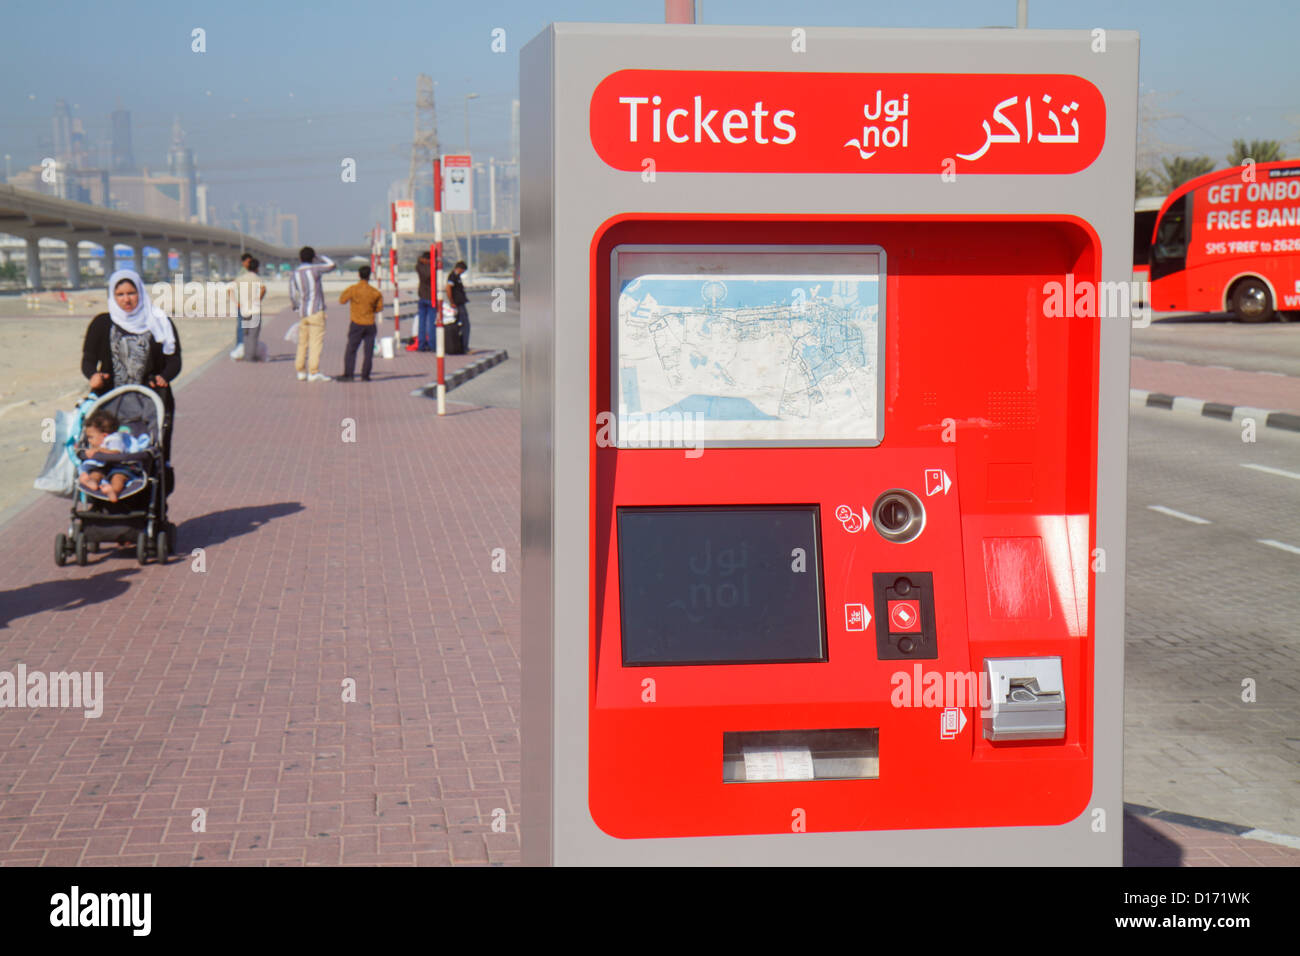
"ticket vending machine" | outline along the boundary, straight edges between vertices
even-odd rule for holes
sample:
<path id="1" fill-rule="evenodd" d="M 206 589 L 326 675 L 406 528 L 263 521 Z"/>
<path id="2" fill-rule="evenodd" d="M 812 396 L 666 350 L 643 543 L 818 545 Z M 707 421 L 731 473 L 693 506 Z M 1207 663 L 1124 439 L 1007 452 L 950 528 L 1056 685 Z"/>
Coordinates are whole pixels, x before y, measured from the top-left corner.
<path id="1" fill-rule="evenodd" d="M 522 50 L 523 596 L 522 830 L 524 862 L 546 864 L 1120 864 L 1122 823 L 1121 765 L 1124 536 L 1130 265 L 1138 38 L 1119 32 L 946 31 L 569 24 L 552 26 Z"/>

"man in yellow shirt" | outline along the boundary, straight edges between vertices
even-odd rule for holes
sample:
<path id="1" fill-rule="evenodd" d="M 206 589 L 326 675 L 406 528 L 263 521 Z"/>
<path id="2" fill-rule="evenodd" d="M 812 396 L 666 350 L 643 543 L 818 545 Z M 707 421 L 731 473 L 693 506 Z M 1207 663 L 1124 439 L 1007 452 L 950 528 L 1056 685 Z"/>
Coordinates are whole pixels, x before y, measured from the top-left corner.
<path id="1" fill-rule="evenodd" d="M 383 310 L 382 294 L 368 283 L 372 271 L 369 266 L 361 266 L 359 270 L 359 281 L 343 290 L 339 300 L 340 304 L 350 303 L 350 322 L 344 360 L 344 371 L 339 381 L 353 381 L 356 355 L 359 346 L 363 352 L 361 381 L 370 381 L 376 332 L 375 315 Z"/>

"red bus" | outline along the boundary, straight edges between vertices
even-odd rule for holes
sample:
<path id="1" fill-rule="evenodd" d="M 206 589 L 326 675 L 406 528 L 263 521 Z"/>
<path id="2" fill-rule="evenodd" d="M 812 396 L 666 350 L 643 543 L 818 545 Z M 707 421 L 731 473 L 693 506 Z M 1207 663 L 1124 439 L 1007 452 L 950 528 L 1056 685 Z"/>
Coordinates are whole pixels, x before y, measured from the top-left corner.
<path id="1" fill-rule="evenodd" d="M 1273 317 L 1276 311 L 1300 311 L 1300 160 L 1285 160 L 1211 172 L 1187 182 L 1169 195 L 1156 218 L 1150 254 L 1151 307 L 1160 311 L 1232 312 L 1242 322 L 1263 322 Z"/>

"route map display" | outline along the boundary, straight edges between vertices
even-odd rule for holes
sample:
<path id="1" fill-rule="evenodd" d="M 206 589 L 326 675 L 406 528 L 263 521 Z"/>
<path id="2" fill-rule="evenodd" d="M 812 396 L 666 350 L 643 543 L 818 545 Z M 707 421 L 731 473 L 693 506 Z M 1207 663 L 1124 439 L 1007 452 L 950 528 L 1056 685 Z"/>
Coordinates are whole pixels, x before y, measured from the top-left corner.
<path id="1" fill-rule="evenodd" d="M 724 263 L 732 256 L 741 268 L 761 259 L 788 264 L 792 256 L 707 255 L 694 272 L 650 272 L 629 277 L 622 265 L 617 306 L 617 362 L 615 386 L 621 440 L 648 422 L 687 420 L 698 439 L 713 444 L 876 444 L 881 439 L 879 361 L 882 350 L 879 324 L 882 292 L 876 254 L 850 256 L 855 267 L 872 266 L 870 271 L 767 274 L 727 270 Z M 801 254 L 794 258 L 832 264 L 835 256 Z"/>

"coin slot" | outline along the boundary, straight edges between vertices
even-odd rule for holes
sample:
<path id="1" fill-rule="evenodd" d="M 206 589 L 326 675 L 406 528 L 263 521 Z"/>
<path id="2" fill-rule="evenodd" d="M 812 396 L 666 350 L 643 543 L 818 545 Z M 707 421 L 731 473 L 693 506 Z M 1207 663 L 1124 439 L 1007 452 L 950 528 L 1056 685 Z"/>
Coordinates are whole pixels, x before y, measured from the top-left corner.
<path id="1" fill-rule="evenodd" d="M 901 543 L 913 540 L 920 534 L 924 527 L 925 517 L 924 508 L 920 500 L 913 493 L 900 489 L 892 489 L 883 493 L 877 498 L 873 510 L 873 523 L 878 533 L 888 540 Z"/>

